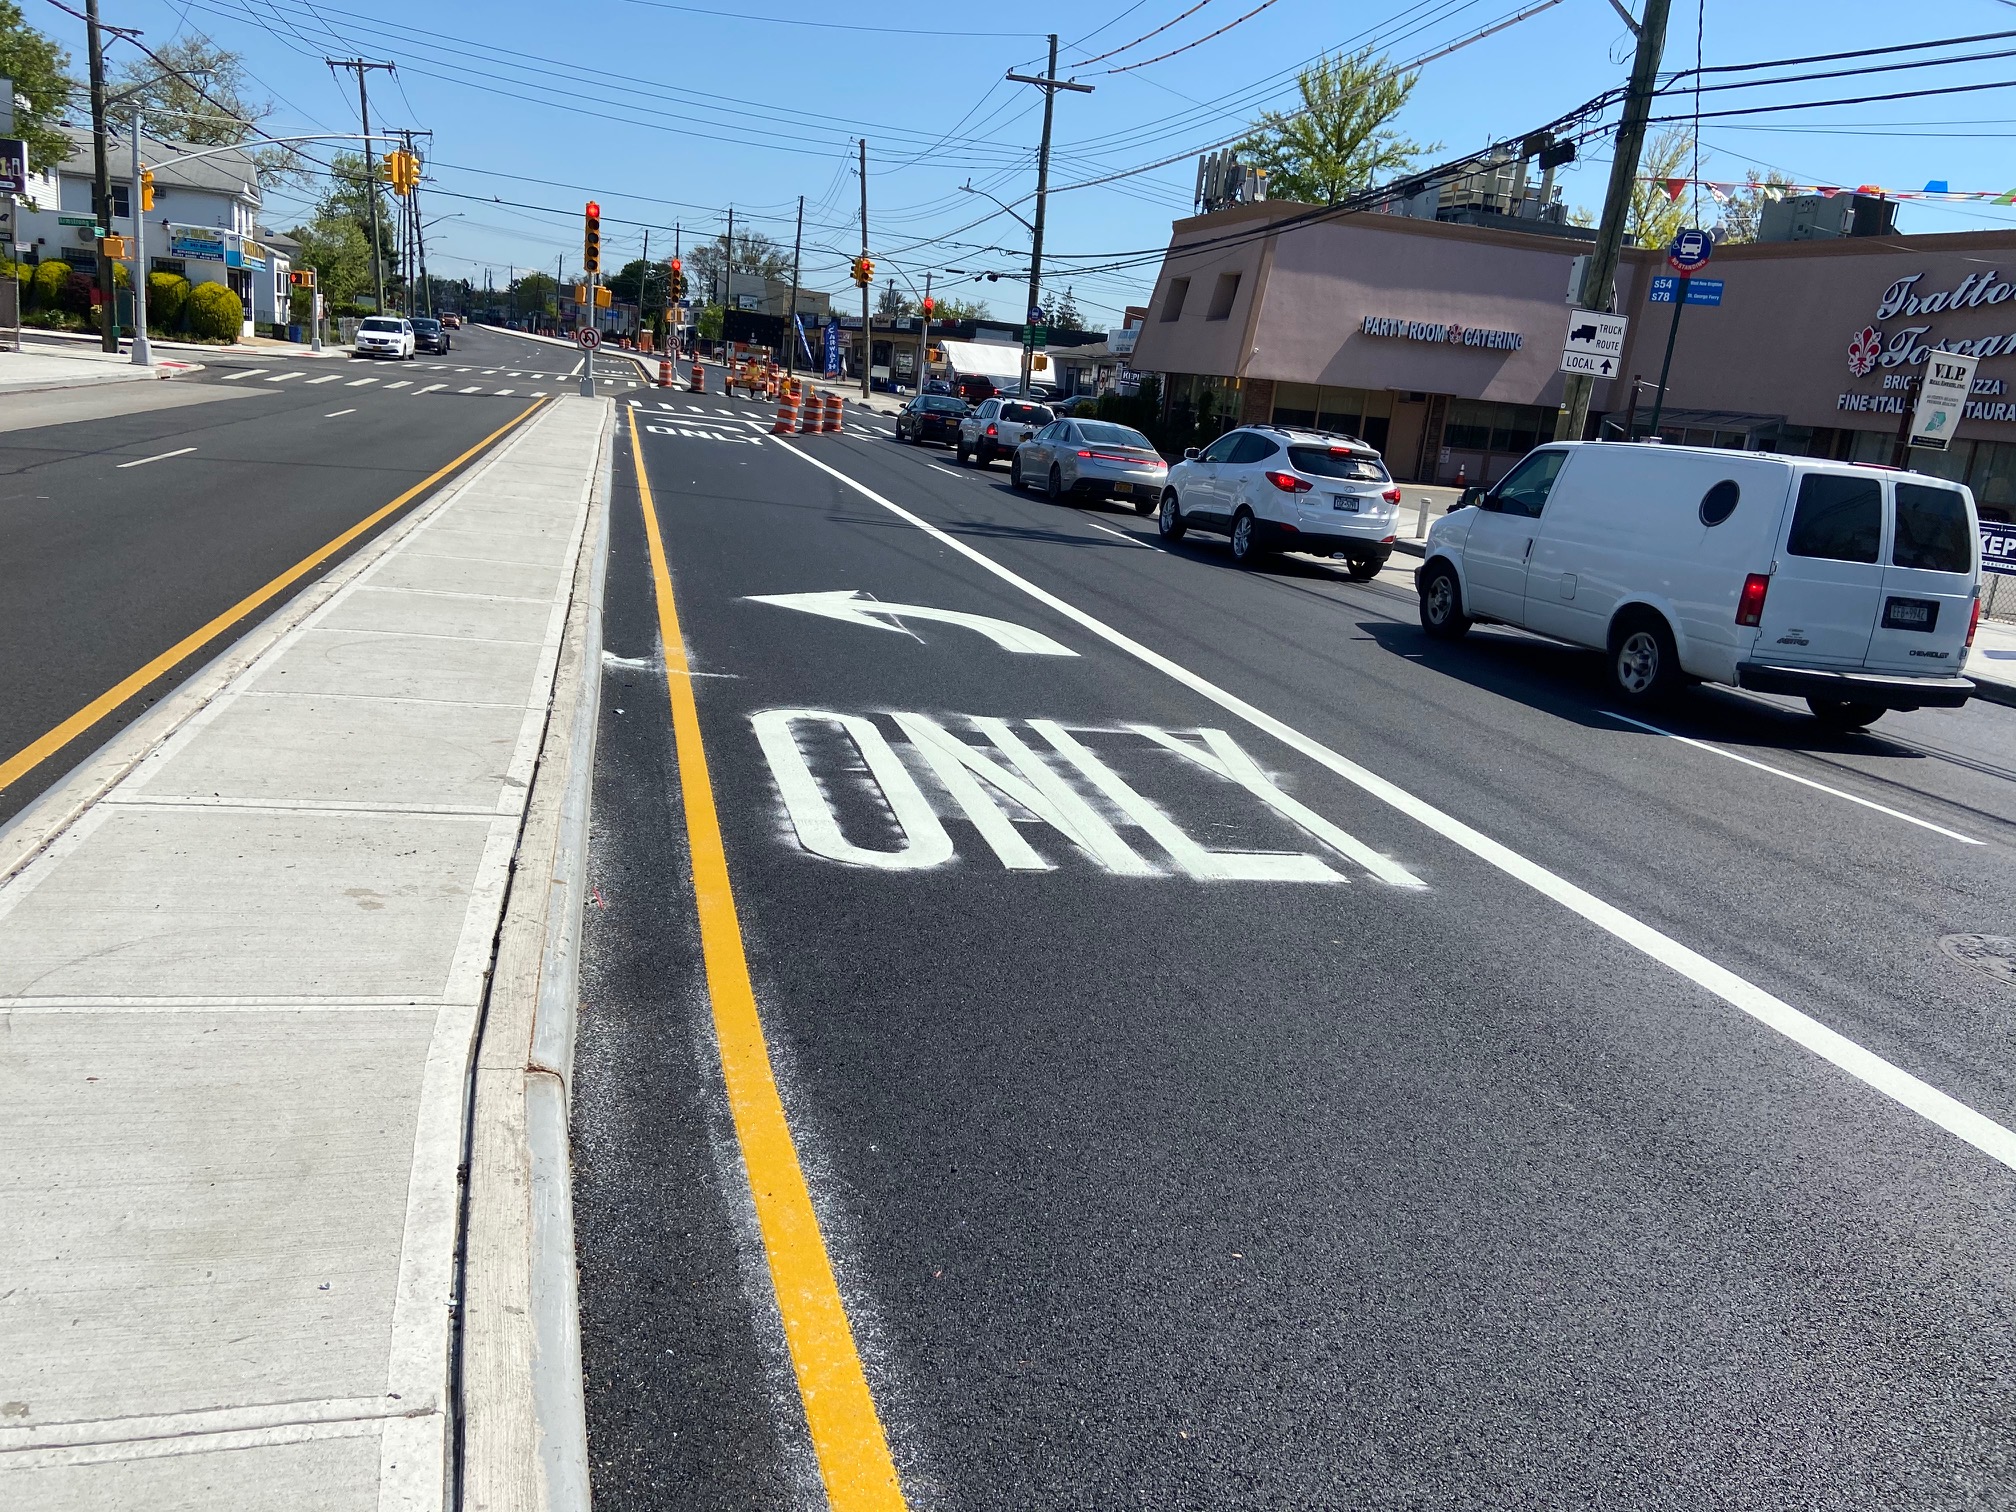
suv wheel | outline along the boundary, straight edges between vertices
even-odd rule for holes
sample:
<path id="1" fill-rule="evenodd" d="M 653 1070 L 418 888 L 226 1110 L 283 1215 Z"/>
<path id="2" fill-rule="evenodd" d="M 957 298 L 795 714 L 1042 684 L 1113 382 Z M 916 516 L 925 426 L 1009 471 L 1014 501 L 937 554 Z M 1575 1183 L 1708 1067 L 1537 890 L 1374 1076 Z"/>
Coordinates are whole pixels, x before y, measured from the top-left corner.
<path id="1" fill-rule="evenodd" d="M 1420 621 L 1425 632 L 1433 638 L 1451 640 L 1459 638 L 1467 632 L 1473 622 L 1462 610 L 1460 585 L 1452 568 L 1446 562 L 1438 560 L 1430 563 L 1423 569 L 1419 583 L 1419 605 Z"/>
<path id="2" fill-rule="evenodd" d="M 1231 528 L 1230 541 L 1231 554 L 1235 563 L 1242 566 L 1252 565 L 1262 553 L 1258 541 L 1258 524 L 1249 509 L 1241 508 L 1235 517 Z"/>
<path id="3" fill-rule="evenodd" d="M 959 466 L 967 466 L 971 464 L 972 454 L 962 439 L 956 443 L 956 458 Z"/>
<path id="4" fill-rule="evenodd" d="M 1677 652 L 1670 631 L 1663 618 L 1646 610 L 1620 618 L 1610 636 L 1610 674 L 1613 688 L 1627 703 L 1643 706 L 1660 702 L 1672 692 L 1680 680 Z"/>
<path id="5" fill-rule="evenodd" d="M 1363 582 L 1376 577 L 1386 564 L 1387 556 L 1383 554 L 1354 557 L 1347 560 L 1346 566 L 1347 574 L 1352 581 Z"/>
<path id="6" fill-rule="evenodd" d="M 1171 489 L 1165 491 L 1160 502 L 1158 517 L 1158 529 L 1162 539 L 1173 543 L 1181 540 L 1187 531 L 1187 525 L 1183 518 L 1177 493 Z"/>
<path id="7" fill-rule="evenodd" d="M 1882 706 L 1870 704 L 1818 698 L 1808 698 L 1809 708 L 1817 721 L 1831 731 L 1846 732 L 1860 729 L 1876 721 L 1886 711 Z"/>

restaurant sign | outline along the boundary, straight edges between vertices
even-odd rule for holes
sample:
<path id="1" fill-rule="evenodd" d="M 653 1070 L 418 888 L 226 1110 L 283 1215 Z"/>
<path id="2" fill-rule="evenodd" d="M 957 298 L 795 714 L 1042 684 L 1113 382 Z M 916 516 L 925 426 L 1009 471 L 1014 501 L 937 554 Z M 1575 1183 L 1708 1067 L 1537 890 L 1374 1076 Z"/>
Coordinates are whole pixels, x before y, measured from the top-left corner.
<path id="1" fill-rule="evenodd" d="M 1523 333 L 1445 323 L 1416 321 L 1393 317 L 1366 315 L 1362 322 L 1362 333 L 1370 336 L 1389 337 L 1414 341 L 1518 352 L 1523 346 Z"/>

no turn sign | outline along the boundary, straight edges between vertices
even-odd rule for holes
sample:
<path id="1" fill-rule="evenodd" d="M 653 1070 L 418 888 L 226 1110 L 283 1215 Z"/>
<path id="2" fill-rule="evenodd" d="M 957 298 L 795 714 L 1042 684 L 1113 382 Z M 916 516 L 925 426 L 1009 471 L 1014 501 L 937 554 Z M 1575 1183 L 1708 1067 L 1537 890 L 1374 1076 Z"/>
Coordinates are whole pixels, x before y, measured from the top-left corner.
<path id="1" fill-rule="evenodd" d="M 600 331 L 592 327 L 579 328 L 575 333 L 575 341 L 586 350 L 592 351 L 599 347 L 602 339 Z"/>

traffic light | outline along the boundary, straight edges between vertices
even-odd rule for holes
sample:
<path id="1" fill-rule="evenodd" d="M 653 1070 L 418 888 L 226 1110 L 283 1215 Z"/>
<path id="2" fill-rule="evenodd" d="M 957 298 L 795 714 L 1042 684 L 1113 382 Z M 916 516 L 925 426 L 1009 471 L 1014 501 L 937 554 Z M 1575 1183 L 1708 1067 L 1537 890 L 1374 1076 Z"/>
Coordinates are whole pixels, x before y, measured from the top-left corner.
<path id="1" fill-rule="evenodd" d="M 589 296 L 587 284 L 578 283 L 573 286 L 573 301 L 578 305 L 587 305 Z"/>
<path id="2" fill-rule="evenodd" d="M 932 317 L 935 309 L 935 301 L 929 297 L 925 297 L 921 302 L 921 309 L 923 317 L 928 320 Z"/>
<path id="3" fill-rule="evenodd" d="M 132 255 L 129 240 L 123 237 L 109 235 L 100 239 L 100 246 L 105 256 L 114 261 L 124 261 Z"/>
<path id="4" fill-rule="evenodd" d="M 874 264 L 871 258 L 864 255 L 853 260 L 852 273 L 853 280 L 857 285 L 865 288 L 874 281 Z"/>
<path id="5" fill-rule="evenodd" d="M 683 300 L 687 292 L 687 283 L 683 268 L 682 258 L 674 257 L 668 260 L 669 276 L 668 296 L 673 301 Z"/>
<path id="6" fill-rule="evenodd" d="M 311 268 L 290 271 L 289 282 L 293 287 L 314 288 L 317 282 L 315 269 Z"/>
<path id="7" fill-rule="evenodd" d="M 150 169 L 143 168 L 141 174 L 141 210 L 150 211 L 154 209 L 155 199 L 154 172 Z"/>
<path id="8" fill-rule="evenodd" d="M 599 271 L 601 243 L 600 232 L 600 211 L 598 203 L 592 200 L 586 203 L 584 219 L 584 270 L 592 274 Z"/>
<path id="9" fill-rule="evenodd" d="M 598 286 L 594 292 L 594 304 L 597 309 L 609 309 L 613 307 L 613 291 L 607 286 Z"/>

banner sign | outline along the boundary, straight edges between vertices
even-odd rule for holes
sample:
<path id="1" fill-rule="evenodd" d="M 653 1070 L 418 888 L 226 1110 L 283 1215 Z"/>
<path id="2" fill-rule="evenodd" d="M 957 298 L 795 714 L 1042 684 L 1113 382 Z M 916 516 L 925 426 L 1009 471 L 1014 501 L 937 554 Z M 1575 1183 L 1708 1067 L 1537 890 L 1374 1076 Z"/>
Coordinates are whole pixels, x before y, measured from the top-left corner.
<path id="1" fill-rule="evenodd" d="M 1981 567 L 1984 572 L 2016 576 L 2016 523 L 1981 521 L 1979 525 L 1981 552 Z"/>
<path id="2" fill-rule="evenodd" d="M 829 379 L 839 377 L 841 373 L 840 329 L 837 322 L 828 322 L 824 328 L 824 376 Z"/>
<path id="3" fill-rule="evenodd" d="M 0 137 L 0 194 L 21 194 L 26 192 L 28 180 L 27 154 L 25 140 Z"/>
<path id="4" fill-rule="evenodd" d="M 169 255 L 176 257 L 225 262 L 229 254 L 226 234 L 216 229 L 186 226 L 171 226 L 169 230 Z"/>
<path id="5" fill-rule="evenodd" d="M 1941 451 L 1948 450 L 1968 400 L 1979 359 L 1970 355 L 1935 352 L 1929 358 L 1921 383 L 1908 438 L 1908 446 Z"/>

